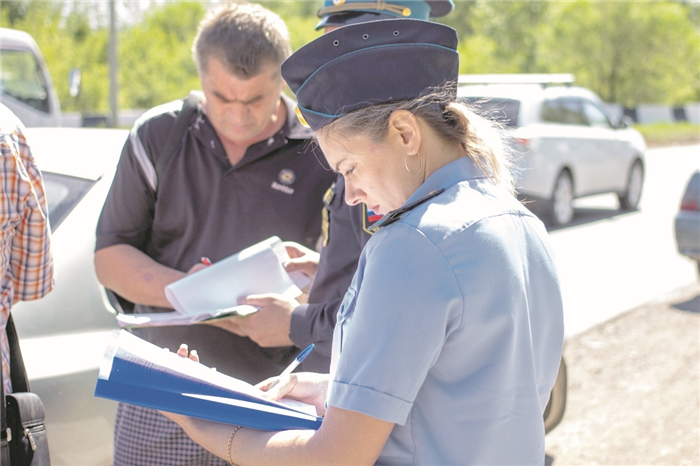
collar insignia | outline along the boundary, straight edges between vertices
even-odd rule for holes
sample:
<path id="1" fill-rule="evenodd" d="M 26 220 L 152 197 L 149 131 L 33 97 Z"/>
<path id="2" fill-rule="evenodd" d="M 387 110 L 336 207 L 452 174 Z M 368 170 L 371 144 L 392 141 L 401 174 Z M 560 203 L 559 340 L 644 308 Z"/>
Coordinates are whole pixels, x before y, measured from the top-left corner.
<path id="1" fill-rule="evenodd" d="M 407 213 L 416 207 L 439 195 L 445 191 L 445 187 L 432 192 L 426 196 L 391 212 L 387 214 L 378 221 L 370 226 L 368 230 L 372 233 L 374 233 L 380 229 L 400 220 Z"/>

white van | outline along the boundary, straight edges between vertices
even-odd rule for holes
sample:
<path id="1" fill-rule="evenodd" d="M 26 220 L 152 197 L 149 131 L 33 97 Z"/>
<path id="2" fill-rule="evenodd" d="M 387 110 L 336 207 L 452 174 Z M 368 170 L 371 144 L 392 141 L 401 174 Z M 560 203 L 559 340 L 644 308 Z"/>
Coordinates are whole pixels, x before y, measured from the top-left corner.
<path id="1" fill-rule="evenodd" d="M 6 106 L 28 127 L 53 126 L 61 126 L 61 112 L 58 99 L 49 73 L 37 44 L 29 34 L 16 30 L 0 28 L 0 81 L 1 101 Z"/>

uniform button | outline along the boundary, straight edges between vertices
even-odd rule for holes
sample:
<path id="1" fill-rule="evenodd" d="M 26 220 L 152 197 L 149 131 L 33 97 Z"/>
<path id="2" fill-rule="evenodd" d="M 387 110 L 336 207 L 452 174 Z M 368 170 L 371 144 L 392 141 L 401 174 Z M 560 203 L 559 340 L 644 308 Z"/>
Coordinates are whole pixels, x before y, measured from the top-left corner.
<path id="1" fill-rule="evenodd" d="M 210 140 L 210 145 L 213 150 L 214 148 L 215 150 L 216 146 L 215 140 Z"/>
<path id="2" fill-rule="evenodd" d="M 275 139 L 273 138 L 275 137 L 270 137 L 267 142 L 267 145 L 270 146 L 273 144 L 274 144 Z"/>

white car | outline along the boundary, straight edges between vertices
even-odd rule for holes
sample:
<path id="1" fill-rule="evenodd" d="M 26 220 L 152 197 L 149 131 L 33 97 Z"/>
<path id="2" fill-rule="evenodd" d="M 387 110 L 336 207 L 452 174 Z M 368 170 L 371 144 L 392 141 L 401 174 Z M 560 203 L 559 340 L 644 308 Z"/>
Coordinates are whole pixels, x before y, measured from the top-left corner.
<path id="1" fill-rule="evenodd" d="M 45 182 L 52 230 L 52 249 L 55 265 L 55 289 L 40 300 L 18 303 L 12 310 L 31 387 L 42 399 L 46 412 L 46 424 L 52 465 L 57 466 L 106 466 L 112 464 L 113 429 L 116 403 L 93 396 L 97 378 L 98 368 L 113 329 L 118 328 L 114 314 L 96 277 L 93 264 L 96 224 L 109 188 L 128 130 L 73 128 L 27 128 L 26 134 Z"/>
<path id="2" fill-rule="evenodd" d="M 52 83 L 50 75 L 37 44 L 31 36 L 25 32 L 11 29 L 0 28 L 0 87 L 2 103 L 10 109 L 27 127 L 46 126 L 61 126 L 61 111 L 58 98 Z"/>
<path id="3" fill-rule="evenodd" d="M 573 219 L 574 213 L 572 202 L 575 198 L 602 193 L 617 193 L 621 210 L 635 210 L 641 197 L 645 166 L 644 155 L 647 145 L 639 132 L 629 127 L 626 119 L 613 124 L 602 101 L 592 92 L 586 89 L 569 85 L 504 83 L 500 84 L 459 84 L 458 96 L 468 101 L 488 116 L 503 123 L 512 139 L 517 159 L 517 189 L 522 197 L 544 206 L 553 225 L 565 225 Z"/>

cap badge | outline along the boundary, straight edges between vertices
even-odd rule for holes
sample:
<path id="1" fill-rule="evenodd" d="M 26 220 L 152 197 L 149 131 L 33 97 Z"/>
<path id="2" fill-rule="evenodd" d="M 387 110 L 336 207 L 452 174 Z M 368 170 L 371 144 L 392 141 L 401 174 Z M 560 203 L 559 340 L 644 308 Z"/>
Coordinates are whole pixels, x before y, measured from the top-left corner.
<path id="1" fill-rule="evenodd" d="M 333 0 L 333 4 L 337 6 L 342 5 L 347 1 L 345 0 Z"/>
<path id="2" fill-rule="evenodd" d="M 303 115 L 298 105 L 295 108 L 295 113 L 298 119 L 303 126 L 307 128 L 310 128 L 310 126 Z"/>

